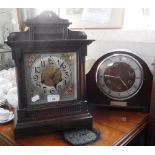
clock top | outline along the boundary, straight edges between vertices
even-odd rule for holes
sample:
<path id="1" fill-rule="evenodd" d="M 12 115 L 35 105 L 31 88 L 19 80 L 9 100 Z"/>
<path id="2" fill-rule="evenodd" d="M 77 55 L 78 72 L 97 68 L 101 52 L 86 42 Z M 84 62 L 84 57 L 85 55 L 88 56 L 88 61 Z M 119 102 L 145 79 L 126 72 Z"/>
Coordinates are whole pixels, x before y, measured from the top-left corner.
<path id="1" fill-rule="evenodd" d="M 57 40 L 55 41 L 64 40 L 78 40 L 76 41 L 83 40 L 87 40 L 87 36 L 84 32 L 80 31 L 72 31 L 68 29 L 68 27 L 71 23 L 66 19 L 63 19 L 56 15 L 54 12 L 50 11 L 45 11 L 36 17 L 32 19 L 29 19 L 25 22 L 28 28 L 28 30 L 23 32 L 16 32 L 10 33 L 9 37 L 7 38 L 8 40 L 9 41 L 5 43 L 9 44 L 11 42 L 33 41 L 52 41 Z"/>

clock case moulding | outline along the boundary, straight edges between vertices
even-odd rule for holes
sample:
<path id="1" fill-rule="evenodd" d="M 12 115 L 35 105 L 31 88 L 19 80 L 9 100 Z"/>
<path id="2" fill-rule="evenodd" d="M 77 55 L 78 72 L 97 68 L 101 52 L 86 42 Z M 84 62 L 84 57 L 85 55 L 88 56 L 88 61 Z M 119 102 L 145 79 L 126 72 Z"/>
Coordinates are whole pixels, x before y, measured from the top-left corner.
<path id="1" fill-rule="evenodd" d="M 32 19 L 27 20 L 26 25 L 30 28 L 24 32 L 13 32 L 9 35 L 7 43 L 12 49 L 12 55 L 15 62 L 17 77 L 18 94 L 19 106 L 15 111 L 14 128 L 14 134 L 15 138 L 21 137 L 29 135 L 39 134 L 46 133 L 50 133 L 53 131 L 66 130 L 71 129 L 92 128 L 92 115 L 89 113 L 87 105 L 86 99 L 85 72 L 85 57 L 87 54 L 87 45 L 91 43 L 94 40 L 87 40 L 87 37 L 85 33 L 80 31 L 72 31 L 67 28 L 71 24 L 68 20 L 59 18 L 54 12 L 50 11 L 46 11 L 38 16 Z M 44 53 L 51 50 L 56 52 L 75 51 L 77 52 L 77 98 L 76 100 L 60 102 L 56 103 L 48 103 L 37 105 L 28 105 L 26 95 L 26 87 L 24 73 L 25 72 L 23 59 L 25 53 L 26 54 L 33 52 L 37 53 L 38 50 Z"/>
<path id="2" fill-rule="evenodd" d="M 87 95 L 86 93 L 88 103 L 94 108 L 99 108 L 121 110 L 138 111 L 149 112 L 151 95 L 152 85 L 152 81 L 153 77 L 148 66 L 147 65 L 141 58 L 134 54 L 130 52 L 121 50 L 110 52 L 100 57 L 95 63 L 92 67 L 90 71 L 87 73 L 86 78 L 86 89 Z M 96 75 L 97 69 L 100 63 L 108 57 L 116 54 L 126 54 L 134 58 L 141 64 L 143 71 L 143 83 L 139 91 L 135 95 L 130 98 L 119 101 L 121 100 L 118 100 L 112 99 L 100 91 L 97 85 L 96 80 Z M 127 103 L 126 106 L 115 106 L 111 105 L 111 101 L 117 102 L 121 105 L 121 102 Z"/>

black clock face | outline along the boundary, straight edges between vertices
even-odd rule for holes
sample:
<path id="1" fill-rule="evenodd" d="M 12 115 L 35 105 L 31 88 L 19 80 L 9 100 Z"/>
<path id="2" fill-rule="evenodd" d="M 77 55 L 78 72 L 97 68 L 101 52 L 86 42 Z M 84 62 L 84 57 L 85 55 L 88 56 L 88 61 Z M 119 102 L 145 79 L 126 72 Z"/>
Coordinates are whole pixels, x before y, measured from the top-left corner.
<path id="1" fill-rule="evenodd" d="M 110 89 L 117 92 L 121 92 L 126 91 L 132 87 L 135 81 L 135 72 L 133 68 L 128 64 L 123 62 L 115 62 L 114 64 L 106 69 L 104 73 L 104 79 L 105 83 L 109 89 Z"/>
<path id="2" fill-rule="evenodd" d="M 143 81 L 143 71 L 141 66 L 138 61 L 134 58 L 128 55 L 124 54 L 116 54 L 111 56 L 110 56 L 101 62 L 98 67 L 96 74 L 96 82 L 99 89 L 104 94 L 112 99 L 121 100 L 130 98 L 136 94 L 140 89 L 142 85 Z"/>
<path id="3" fill-rule="evenodd" d="M 39 104 L 51 102 L 56 102 L 61 101 L 72 100 L 76 99 L 77 95 L 77 79 L 76 56 L 75 52 L 65 52 L 67 53 L 39 54 L 29 54 L 25 55 L 25 71 L 26 69 L 25 75 L 26 79 L 27 97 L 29 104 Z"/>

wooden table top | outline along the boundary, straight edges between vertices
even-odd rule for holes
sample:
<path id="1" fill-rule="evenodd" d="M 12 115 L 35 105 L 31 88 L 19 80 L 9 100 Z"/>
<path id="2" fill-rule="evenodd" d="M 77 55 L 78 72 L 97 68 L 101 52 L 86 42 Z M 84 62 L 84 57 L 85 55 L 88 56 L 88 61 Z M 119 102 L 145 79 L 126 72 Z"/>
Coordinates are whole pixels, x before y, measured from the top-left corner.
<path id="1" fill-rule="evenodd" d="M 122 145 L 126 145 L 127 144 L 139 133 L 143 130 L 148 123 L 149 114 L 148 113 L 138 112 L 132 112 L 112 111 L 103 111 L 95 110 L 93 113 L 93 128 L 97 129 L 100 133 L 100 139 L 91 145 L 102 146 Z M 58 133 L 54 133 L 43 135 L 38 136 L 28 137 L 17 139 L 15 141 L 13 134 L 13 122 L 9 122 L 11 123 L 4 124 L 0 124 L 0 133 L 1 133 L 7 137 L 11 141 L 16 143 L 16 145 L 25 146 L 66 146 L 69 144 L 67 144 L 63 141 Z"/>

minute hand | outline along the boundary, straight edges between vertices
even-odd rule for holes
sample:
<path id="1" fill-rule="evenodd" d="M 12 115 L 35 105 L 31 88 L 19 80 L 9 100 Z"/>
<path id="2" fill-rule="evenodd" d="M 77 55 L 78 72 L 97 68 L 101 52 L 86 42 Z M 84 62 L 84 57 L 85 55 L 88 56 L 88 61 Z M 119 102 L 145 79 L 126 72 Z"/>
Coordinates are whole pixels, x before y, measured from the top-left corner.
<path id="1" fill-rule="evenodd" d="M 120 76 L 116 76 L 108 75 L 104 75 L 104 77 L 108 77 L 118 79 L 122 82 L 124 86 L 128 88 L 128 87 L 124 81 L 122 80 Z"/>
<path id="2" fill-rule="evenodd" d="M 125 82 L 120 78 L 122 77 L 118 77 L 123 84 L 124 86 L 128 88 L 128 87 Z"/>

